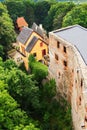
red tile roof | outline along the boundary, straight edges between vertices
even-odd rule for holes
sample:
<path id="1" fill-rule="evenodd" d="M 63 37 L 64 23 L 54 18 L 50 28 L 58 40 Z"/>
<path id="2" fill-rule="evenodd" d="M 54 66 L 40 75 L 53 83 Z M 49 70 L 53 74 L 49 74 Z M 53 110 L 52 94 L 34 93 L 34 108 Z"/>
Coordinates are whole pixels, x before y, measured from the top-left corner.
<path id="1" fill-rule="evenodd" d="M 25 20 L 24 17 L 18 17 L 16 22 L 19 29 L 20 28 L 26 26 L 28 26 L 28 24 Z"/>

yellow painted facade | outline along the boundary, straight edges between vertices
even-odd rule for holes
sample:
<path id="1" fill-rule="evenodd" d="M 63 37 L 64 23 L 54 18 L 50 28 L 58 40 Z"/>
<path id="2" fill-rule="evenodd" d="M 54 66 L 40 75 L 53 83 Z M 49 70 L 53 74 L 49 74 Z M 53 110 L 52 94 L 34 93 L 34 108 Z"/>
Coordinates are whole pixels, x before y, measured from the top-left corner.
<path id="1" fill-rule="evenodd" d="M 36 57 L 35 57 L 38 61 L 43 59 L 42 51 L 45 49 L 46 51 L 46 56 L 48 52 L 48 48 L 46 44 L 40 40 L 38 40 L 33 48 L 30 53 L 26 53 L 28 58 L 30 54 L 32 54 L 36 53 Z M 40 46 L 40 44 L 41 43 L 44 45 Z"/>
<path id="2" fill-rule="evenodd" d="M 33 32 L 25 44 L 23 44 L 19 42 L 20 50 L 20 52 L 24 55 L 26 56 L 24 57 L 23 58 L 24 63 L 25 65 L 27 71 L 28 69 L 28 58 L 30 54 L 36 55 L 35 56 L 36 60 L 39 61 L 43 59 L 43 56 L 48 54 L 48 46 L 43 40 L 41 36 L 34 32 Z M 31 40 L 34 36 L 38 37 L 39 38 L 35 44 L 30 52 L 28 52 L 25 50 Z"/>

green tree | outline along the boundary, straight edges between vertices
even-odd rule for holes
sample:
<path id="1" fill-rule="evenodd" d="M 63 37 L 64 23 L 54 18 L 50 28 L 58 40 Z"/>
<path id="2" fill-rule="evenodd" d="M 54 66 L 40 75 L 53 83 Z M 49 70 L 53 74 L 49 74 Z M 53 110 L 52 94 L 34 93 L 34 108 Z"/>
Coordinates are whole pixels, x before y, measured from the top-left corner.
<path id="1" fill-rule="evenodd" d="M 29 65 L 31 69 L 32 74 L 34 74 L 34 77 L 38 83 L 42 83 L 41 82 L 45 77 L 46 79 L 46 77 L 48 74 L 48 70 L 47 66 L 39 62 L 35 61 L 34 57 L 31 55 L 30 54 L 29 61 Z"/>
<path id="2" fill-rule="evenodd" d="M 2 13 L 8 13 L 6 6 L 0 2 L 0 15 L 1 17 Z"/>
<path id="3" fill-rule="evenodd" d="M 45 28 L 49 31 L 52 31 L 53 29 L 53 20 L 56 13 L 59 7 L 59 5 L 60 5 L 62 4 L 54 3 L 55 4 L 51 5 L 51 7 L 49 11 L 48 10 L 48 14 L 47 21 L 48 21 L 47 24 L 47 28 Z"/>
<path id="4" fill-rule="evenodd" d="M 0 43 L 3 47 L 4 55 L 5 58 L 7 52 L 9 49 L 10 47 L 11 49 L 11 43 L 15 41 L 16 34 L 15 33 L 13 23 L 8 13 L 8 11 L 6 11 L 6 6 L 2 4 L 0 4 L 1 13 L 0 18 Z M 3 10 L 2 8 L 3 6 Z"/>
<path id="5" fill-rule="evenodd" d="M 39 107 L 39 89 L 37 85 L 36 86 L 36 82 L 33 78 L 32 75 L 27 75 L 23 72 L 22 71 L 15 68 L 11 69 L 13 70 L 9 70 L 11 71 L 7 73 L 6 83 L 7 81 L 9 88 L 8 86 L 8 90 L 12 97 L 16 99 L 18 102 L 19 103 L 21 104 L 22 109 L 23 109 L 29 112 L 29 108 L 33 108 L 35 109 Z"/>
<path id="6" fill-rule="evenodd" d="M 7 0 L 4 2 L 6 5 L 10 15 L 14 22 L 15 23 L 17 18 L 20 17 L 24 17 L 27 22 L 28 22 L 29 26 L 30 27 L 34 21 L 35 16 L 34 15 L 34 10 L 35 6 L 33 5 L 35 5 L 33 1 L 33 0 L 32 1 L 28 0 L 24 1 L 25 0 L 14 0 L 16 1 L 12 0 Z"/>
<path id="7" fill-rule="evenodd" d="M 48 12 L 48 18 L 47 16 L 48 20 L 47 29 L 48 31 L 52 31 L 54 29 L 60 28 L 62 25 L 63 18 L 66 14 L 66 13 L 72 9 L 74 5 L 73 3 L 67 2 L 69 3 L 65 2 L 54 2 L 54 5 L 53 3 L 49 11 Z"/>
<path id="8" fill-rule="evenodd" d="M 16 21 L 17 17 L 25 16 L 26 8 L 25 9 L 25 5 L 23 1 L 24 0 L 14 0 L 16 1 L 12 0 L 7 0 L 4 2 L 7 7 L 9 13 L 14 22 Z"/>
<path id="9" fill-rule="evenodd" d="M 17 67 L 16 63 L 14 63 L 16 62 L 11 59 L 7 59 L 4 63 L 4 67 L 5 69 L 9 69 L 9 70 L 13 68 Z"/>
<path id="10" fill-rule="evenodd" d="M 69 12 L 67 14 L 64 18 L 63 20 L 63 24 L 61 25 L 65 26 L 63 27 L 71 25 L 78 24 L 82 26 L 87 27 L 87 16 L 86 18 L 87 12 L 87 4 L 81 4 L 83 5 L 79 5 L 75 7 Z"/>
<path id="11" fill-rule="evenodd" d="M 48 14 L 49 8 L 50 10 L 50 4 L 51 6 L 50 2 L 46 1 L 39 1 L 41 2 L 37 2 L 35 5 L 35 12 L 36 20 L 35 20 L 37 24 L 44 24 L 45 22 L 45 20 Z"/>
<path id="12" fill-rule="evenodd" d="M 31 80 L 31 76 L 28 76 L 25 74 L 21 74 L 23 73 L 19 70 L 18 72 L 18 68 L 15 65 L 11 60 L 8 60 L 4 62 L 3 63 L 2 58 L 0 58 L 0 130 L 5 130 L 3 129 L 10 130 L 27 130 L 28 128 L 34 130 L 40 130 L 35 126 L 38 126 L 38 122 L 37 122 L 33 120 L 29 117 L 27 115 L 23 110 L 21 110 L 20 105 L 21 105 L 24 105 L 22 104 L 19 105 L 17 102 L 15 101 L 22 102 L 21 101 L 26 95 L 26 99 L 25 98 L 23 102 L 26 105 L 30 103 L 30 105 L 33 101 L 36 108 L 37 103 L 36 105 L 35 102 L 38 99 L 33 99 L 36 98 L 35 91 L 38 91 L 36 90 L 35 90 L 33 81 Z M 33 85 L 32 88 L 29 86 L 29 90 L 28 87 L 28 85 Z M 20 79 L 23 78 L 24 78 L 24 81 Z M 32 100 L 32 101 L 28 103 L 29 100 Z M 26 78 L 26 79 L 23 77 L 27 76 Z M 31 108 L 28 108 L 28 112 L 29 110 Z M 25 85 L 26 82 L 27 86 Z M 21 96 L 22 98 L 22 99 L 20 98 Z M 31 96 L 32 99 L 30 99 Z M 25 102 L 27 100 L 26 104 Z M 14 72 L 13 70 L 14 67 Z M 11 91 L 11 96 L 10 94 Z M 14 100 L 13 97 L 15 98 Z M 25 88 L 26 86 L 27 88 Z M 24 93 L 23 91 L 24 89 Z M 9 94 L 8 92 L 9 90 Z M 29 99 L 28 98 L 29 95 Z M 19 100 L 18 98 L 19 96 Z"/>
<path id="13" fill-rule="evenodd" d="M 14 129 L 15 126 L 21 124 L 25 124 L 23 125 L 27 124 L 28 120 L 28 118 L 26 114 L 24 113 L 26 112 L 20 111 L 22 110 L 18 108 L 19 106 L 17 103 L 9 94 L 4 88 L 7 88 L 4 86 L 8 86 L 1 81 L 0 82 L 0 128 L 1 130 L 5 129 L 10 130 Z"/>
<path id="14" fill-rule="evenodd" d="M 25 2 L 24 0 L 25 9 L 26 7 L 25 14 L 25 18 L 29 25 L 29 27 L 31 27 L 33 23 L 34 21 L 35 23 L 35 16 L 34 11 L 35 5 L 33 1 L 27 0 Z"/>
<path id="15" fill-rule="evenodd" d="M 12 61 L 8 60 L 4 62 L 3 61 L 1 57 L 0 60 L 0 130 L 6 129 L 7 130 L 28 130 L 26 129 L 33 130 L 58 130 L 56 129 L 62 130 L 66 130 L 64 129 L 70 130 L 72 129 L 71 110 L 69 106 L 68 108 L 67 102 L 63 99 L 62 99 L 60 104 L 56 99 L 56 84 L 54 80 L 53 79 L 49 81 L 49 80 L 46 79 L 37 86 L 37 82 L 35 80 L 32 75 L 28 75 L 20 70 L 18 69 L 20 68 L 16 67 Z M 32 56 L 30 60 L 30 61 L 35 62 L 36 62 L 35 59 L 34 60 Z M 24 110 L 27 112 L 28 116 L 26 114 L 23 110 Z M 40 129 L 38 127 L 39 125 Z M 32 118 L 29 117 L 31 116 Z"/>
<path id="16" fill-rule="evenodd" d="M 71 10 L 73 10 L 71 9 L 75 6 L 74 3 L 69 2 L 67 3 L 61 3 L 61 7 L 60 5 L 59 7 L 55 14 L 53 21 L 53 28 L 56 29 L 63 27 L 62 26 L 63 19 L 64 17 L 67 13 L 68 12 Z"/>
<path id="17" fill-rule="evenodd" d="M 4 55 L 4 50 L 2 45 L 0 45 L 0 57 L 3 57 Z"/>
<path id="18" fill-rule="evenodd" d="M 13 129 L 15 130 L 41 130 L 38 128 L 36 128 L 34 124 L 30 123 L 29 125 L 23 126 L 24 125 L 17 126 Z"/>

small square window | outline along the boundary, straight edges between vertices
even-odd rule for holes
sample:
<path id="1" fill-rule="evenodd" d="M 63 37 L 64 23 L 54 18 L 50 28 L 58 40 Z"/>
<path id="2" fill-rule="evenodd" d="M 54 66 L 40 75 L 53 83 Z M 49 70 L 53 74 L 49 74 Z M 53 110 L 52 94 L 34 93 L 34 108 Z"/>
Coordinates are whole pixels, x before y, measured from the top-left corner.
<path id="1" fill-rule="evenodd" d="M 83 80 L 81 78 L 81 88 L 83 85 Z"/>
<path id="2" fill-rule="evenodd" d="M 36 57 L 36 53 L 33 53 L 33 56 Z"/>
<path id="3" fill-rule="evenodd" d="M 40 45 L 41 48 L 43 46 L 43 42 L 41 42 Z"/>
<path id="4" fill-rule="evenodd" d="M 66 47 L 65 46 L 63 47 L 65 54 L 66 52 Z"/>
<path id="5" fill-rule="evenodd" d="M 58 62 L 58 56 L 59 55 L 55 54 L 55 58 Z"/>
<path id="6" fill-rule="evenodd" d="M 57 48 L 60 48 L 60 43 L 61 42 L 57 41 Z"/>
<path id="7" fill-rule="evenodd" d="M 64 60 L 63 62 L 65 67 L 67 67 L 67 61 Z"/>
<path id="8" fill-rule="evenodd" d="M 79 98 L 79 105 L 81 105 L 81 95 Z"/>
<path id="9" fill-rule="evenodd" d="M 87 122 L 87 114 L 85 117 L 85 122 Z"/>

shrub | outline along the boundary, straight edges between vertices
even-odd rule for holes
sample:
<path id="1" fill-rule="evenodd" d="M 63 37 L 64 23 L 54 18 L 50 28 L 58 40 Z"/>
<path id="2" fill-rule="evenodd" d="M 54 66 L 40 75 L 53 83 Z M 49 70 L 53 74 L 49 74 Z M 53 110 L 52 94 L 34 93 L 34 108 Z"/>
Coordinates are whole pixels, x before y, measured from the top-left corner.
<path id="1" fill-rule="evenodd" d="M 35 60 L 34 56 L 32 55 L 30 55 L 29 58 L 29 65 L 31 69 L 31 71 L 34 75 L 35 79 L 39 82 L 41 82 L 45 77 L 46 79 L 46 77 L 48 74 L 48 70 L 47 66 Z"/>

